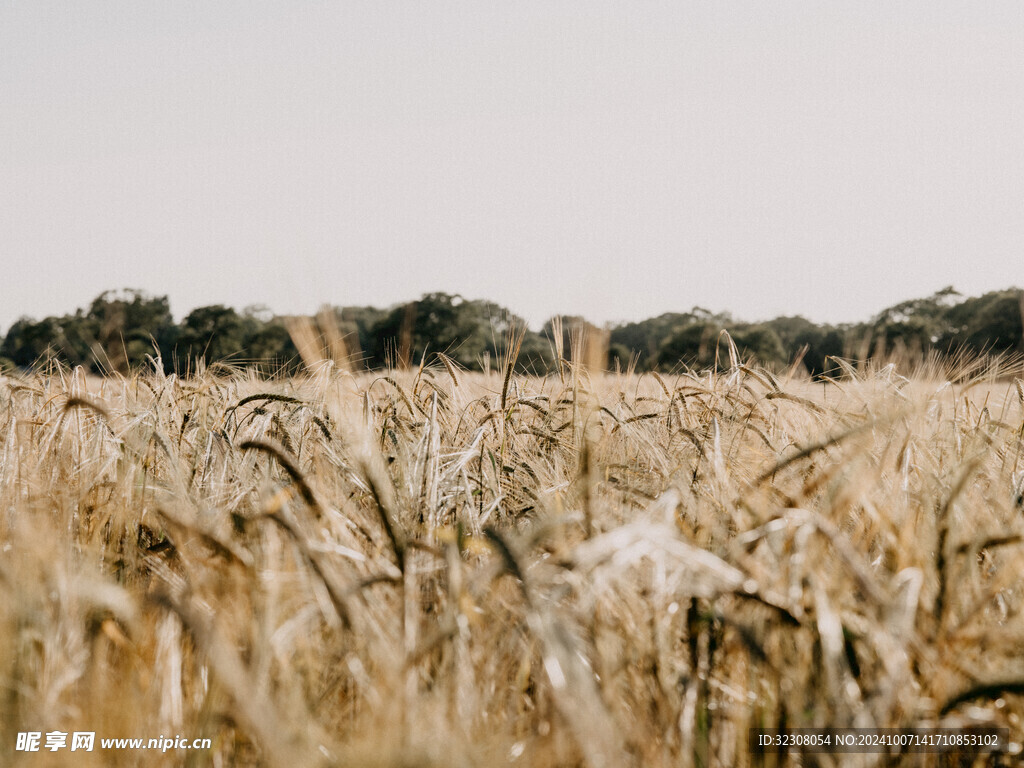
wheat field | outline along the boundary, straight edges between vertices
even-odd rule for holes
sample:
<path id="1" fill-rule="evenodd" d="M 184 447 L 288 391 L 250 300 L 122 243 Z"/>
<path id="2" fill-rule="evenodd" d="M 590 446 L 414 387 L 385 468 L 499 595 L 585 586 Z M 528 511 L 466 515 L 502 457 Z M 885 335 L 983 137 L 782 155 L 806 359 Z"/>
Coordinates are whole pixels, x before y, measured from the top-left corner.
<path id="1" fill-rule="evenodd" d="M 245 371 L 214 367 L 186 380 L 158 373 L 100 379 L 58 367 L 0 382 L 0 742 L 4 764 L 19 766 L 538 766 L 941 765 L 939 756 L 817 755 L 785 760 L 750 753 L 747 730 L 754 727 L 991 725 L 1010 728 L 1012 750 L 1019 751 L 1024 686 L 1023 391 L 1013 372 L 990 367 L 921 368 L 904 378 L 895 366 L 846 368 L 843 378 L 818 384 L 741 365 L 671 376 L 595 373 L 567 363 L 547 378 L 516 374 L 510 360 L 492 374 L 468 374 L 440 356 L 420 370 L 356 375 L 326 364 L 307 376 L 267 381 Z M 17 733 L 89 731 L 105 737 L 210 737 L 204 751 L 15 752 Z"/>

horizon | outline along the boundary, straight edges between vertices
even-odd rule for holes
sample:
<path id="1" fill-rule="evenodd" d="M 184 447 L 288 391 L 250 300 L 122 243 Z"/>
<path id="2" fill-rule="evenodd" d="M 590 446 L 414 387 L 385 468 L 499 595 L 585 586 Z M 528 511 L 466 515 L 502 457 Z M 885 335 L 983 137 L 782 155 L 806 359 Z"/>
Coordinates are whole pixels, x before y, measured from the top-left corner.
<path id="1" fill-rule="evenodd" d="M 731 310 L 695 305 L 687 308 L 671 309 L 644 317 L 615 321 L 595 322 L 592 318 L 581 316 L 583 320 L 600 327 L 615 328 L 655 318 L 665 314 L 687 314 L 699 309 L 706 311 L 713 315 L 729 317 L 734 323 L 755 325 L 786 317 L 801 317 L 820 327 L 842 328 L 870 322 L 886 310 L 907 301 L 925 299 L 950 290 L 959 302 L 994 292 L 1015 291 L 1024 293 L 1018 286 L 1008 286 L 987 291 L 981 294 L 969 294 L 959 290 L 954 286 L 944 286 L 943 288 L 924 296 L 905 297 L 864 317 L 841 322 L 821 321 L 800 313 L 790 313 L 775 315 L 771 317 L 747 317 Z M 26 315 L 14 321 L 27 318 L 37 322 L 47 317 L 70 316 L 79 311 L 86 311 L 92 301 L 107 293 L 117 295 L 136 292 L 150 298 L 167 298 L 172 317 L 175 322 L 182 322 L 193 310 L 209 306 L 224 306 L 234 310 L 240 315 L 250 311 L 257 314 L 268 313 L 274 319 L 297 315 L 314 316 L 319 308 L 303 313 L 282 313 L 264 304 L 252 304 L 240 307 L 220 302 L 191 308 L 184 312 L 176 312 L 172 301 L 167 294 L 150 292 L 130 286 L 101 292 L 82 305 L 56 313 L 38 316 Z M 546 316 L 542 321 L 536 324 L 523 317 L 515 308 L 484 297 L 467 296 L 453 292 L 435 291 L 468 301 L 491 303 L 527 321 L 527 328 L 534 332 L 540 332 L 546 322 L 556 317 L 572 317 L 577 315 L 570 313 L 557 313 Z M 421 294 L 414 298 L 385 305 L 367 304 L 327 304 L 333 309 L 369 307 L 386 311 L 418 301 L 428 294 Z M 10 331 L 13 323 L 6 326 L 0 325 L 0 340 Z"/>

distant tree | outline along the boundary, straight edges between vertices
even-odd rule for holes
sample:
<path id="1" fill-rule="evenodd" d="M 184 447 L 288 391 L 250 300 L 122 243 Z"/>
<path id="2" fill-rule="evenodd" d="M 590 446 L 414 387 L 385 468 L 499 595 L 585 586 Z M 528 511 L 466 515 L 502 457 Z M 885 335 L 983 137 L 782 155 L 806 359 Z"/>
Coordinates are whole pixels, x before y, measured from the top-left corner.
<path id="1" fill-rule="evenodd" d="M 0 355 L 10 360 L 18 367 L 26 368 L 52 357 L 58 353 L 57 343 L 62 334 L 58 318 L 50 317 L 38 322 L 30 318 L 24 317 L 16 321 L 9 330 L 0 348 Z"/>
<path id="2" fill-rule="evenodd" d="M 632 351 L 621 344 L 613 345 L 611 341 L 612 328 L 595 326 L 580 315 L 549 317 L 536 338 L 544 343 L 543 351 L 544 367 L 551 371 L 554 367 L 554 360 L 560 342 L 562 359 L 568 362 L 579 363 L 591 371 L 602 370 L 626 369 L 630 364 Z M 556 332 L 556 326 L 561 326 L 561 339 Z"/>
<path id="3" fill-rule="evenodd" d="M 737 347 L 741 360 L 754 359 L 758 364 L 773 368 L 781 368 L 787 364 L 789 357 L 778 335 L 768 324 L 754 324 L 750 325 L 734 326 L 730 334 Z"/>
<path id="4" fill-rule="evenodd" d="M 636 322 L 618 325 L 611 330 L 610 339 L 610 348 L 619 350 L 615 355 L 623 360 L 623 349 L 628 350 L 625 359 L 635 354 L 638 370 L 648 370 L 659 366 L 661 350 L 670 337 L 689 325 L 705 323 L 715 323 L 725 326 L 730 320 L 730 316 L 723 314 L 718 315 L 699 307 L 695 307 L 688 313 L 664 313 L 655 317 Z"/>
<path id="5" fill-rule="evenodd" d="M 525 322 L 521 318 L 517 318 L 517 322 L 521 323 L 520 327 L 525 330 L 519 353 L 516 369 L 518 372 L 539 375 L 543 375 L 554 370 L 554 356 L 549 343 L 542 335 L 527 329 Z M 493 340 L 489 348 L 499 360 L 504 350 L 505 337 Z"/>
<path id="6" fill-rule="evenodd" d="M 175 356 L 179 361 L 179 371 L 193 371 L 200 360 L 204 360 L 207 365 L 219 361 L 224 361 L 234 358 L 241 363 L 245 355 L 246 325 L 242 317 L 232 308 L 221 305 L 212 305 L 195 309 L 186 316 L 181 325 L 176 346 Z"/>
<path id="7" fill-rule="evenodd" d="M 607 367 L 669 370 L 680 364 L 703 368 L 728 359 L 718 334 L 727 328 L 741 356 L 778 369 L 799 359 L 811 375 L 828 374 L 834 367 L 829 358 L 902 354 L 910 359 L 936 351 L 943 354 L 1024 352 L 1023 298 L 1016 288 L 964 299 L 950 286 L 928 297 L 899 302 L 863 324 L 835 326 L 818 325 L 801 317 L 779 317 L 763 323 L 743 323 L 699 307 L 683 313 L 666 313 L 634 323 L 620 324 L 587 353 L 592 366 L 597 351 L 607 349 Z M 0 343 L 0 364 L 25 368 L 49 359 L 99 372 L 127 372 L 145 365 L 147 357 L 159 351 L 167 370 L 194 370 L 199 361 L 231 360 L 239 364 L 255 364 L 265 372 L 299 370 L 298 353 L 282 321 L 265 308 L 249 307 L 242 313 L 221 305 L 199 307 L 175 325 L 166 296 L 154 297 L 137 290 L 107 291 L 73 314 L 39 320 L 23 317 L 13 324 Z M 524 321 L 493 302 L 464 300 L 461 296 L 439 292 L 426 294 L 417 301 L 384 309 L 367 306 L 335 308 L 336 324 L 353 359 L 373 369 L 405 358 L 413 366 L 441 351 L 471 371 L 500 364 L 512 325 L 526 329 Z M 541 373 L 553 370 L 554 324 L 548 320 L 540 334 L 524 330 L 517 370 Z M 561 343 L 565 358 L 572 359 L 574 328 L 590 327 L 583 318 L 563 317 Z"/>
<path id="8" fill-rule="evenodd" d="M 716 366 L 725 367 L 729 364 L 729 344 L 722 334 L 726 329 L 734 342 L 742 362 L 752 359 L 760 364 L 772 367 L 780 367 L 787 362 L 787 354 L 776 332 L 769 325 L 757 324 L 735 324 L 728 330 L 718 323 L 709 321 L 701 321 L 682 327 L 663 344 L 659 352 L 658 363 L 660 368 L 668 370 L 681 363 L 689 368 L 708 368 Z"/>
<path id="9" fill-rule="evenodd" d="M 693 322 L 679 328 L 660 346 L 657 358 L 657 367 L 663 370 L 671 370 L 680 364 L 690 368 L 704 368 L 714 365 L 715 355 L 715 348 L 721 328 L 719 324 L 708 322 Z"/>
<path id="10" fill-rule="evenodd" d="M 912 317 L 902 321 L 876 323 L 873 333 L 873 354 L 879 357 L 892 353 L 901 353 L 919 360 L 924 358 L 937 338 L 935 325 L 921 317 Z"/>
<path id="11" fill-rule="evenodd" d="M 895 354 L 912 359 L 922 360 L 937 341 L 949 332 L 948 316 L 959 295 L 952 287 L 947 287 L 928 297 L 904 301 L 883 310 L 868 323 L 859 324 L 851 328 L 847 340 L 851 356 L 859 359 L 869 357 L 885 357 Z"/>
<path id="12" fill-rule="evenodd" d="M 376 342 L 374 334 L 374 327 L 387 315 L 386 311 L 370 306 L 335 308 L 335 314 L 338 319 L 338 327 L 353 358 L 353 362 L 364 367 L 373 366 L 376 362 L 374 355 L 376 348 Z"/>
<path id="13" fill-rule="evenodd" d="M 494 365 L 503 352 L 507 333 L 512 324 L 525 328 L 525 321 L 493 303 L 484 301 L 467 301 L 460 296 L 442 293 L 430 293 L 411 303 L 394 307 L 376 321 L 370 330 L 365 351 L 370 366 L 378 367 L 398 362 L 406 354 L 410 365 L 418 365 L 425 354 L 443 353 L 467 369 L 479 371 L 486 355 Z M 521 369 L 540 364 L 547 358 L 544 342 L 528 333 L 520 350 L 519 365 Z"/>
<path id="14" fill-rule="evenodd" d="M 786 354 L 787 362 L 792 362 L 799 356 L 806 371 L 812 376 L 819 376 L 835 366 L 827 361 L 829 357 L 839 357 L 843 355 L 844 340 L 842 330 L 826 325 L 818 325 L 800 316 L 793 317 L 779 317 L 764 323 L 777 334 Z"/>
<path id="15" fill-rule="evenodd" d="M 507 346 L 511 331 L 515 329 L 516 333 L 522 336 L 520 343 L 516 365 L 517 372 L 542 375 L 553 369 L 554 358 L 549 341 L 542 335 L 530 330 L 524 319 L 495 303 L 484 301 L 474 301 L 469 303 L 477 318 L 477 334 L 486 340 L 485 352 L 496 364 L 508 353 Z"/>
<path id="16" fill-rule="evenodd" d="M 260 372 L 269 375 L 282 373 L 291 374 L 298 372 L 301 368 L 301 361 L 297 350 L 282 320 L 274 316 L 269 309 L 259 306 L 251 306 L 244 309 L 240 317 L 242 332 L 242 347 L 237 357 L 238 362 L 256 366 Z"/>
<path id="17" fill-rule="evenodd" d="M 626 371 L 629 367 L 639 356 L 623 344 L 619 343 L 609 344 L 608 356 L 609 360 L 608 366 L 610 370 L 617 370 Z"/>
<path id="18" fill-rule="evenodd" d="M 573 358 L 573 332 L 579 328 L 586 328 L 589 323 L 584 317 L 576 315 L 566 315 L 549 318 L 542 327 L 541 336 L 546 339 L 551 350 L 552 359 L 559 344 L 561 345 L 563 359 L 571 362 Z M 557 320 L 561 328 L 561 337 L 559 341 L 555 329 Z"/>
<path id="19" fill-rule="evenodd" d="M 810 349 L 807 355 L 814 355 L 809 358 L 810 362 L 807 366 L 810 373 L 815 376 L 833 374 L 837 369 L 836 363 L 829 359 L 842 357 L 845 345 L 845 335 L 841 330 L 826 326 L 824 334 L 818 346 Z"/>
<path id="20" fill-rule="evenodd" d="M 977 354 L 1024 351 L 1024 330 L 1022 326 L 1022 297 L 1019 288 L 987 293 L 980 297 L 970 298 L 947 310 L 947 330 L 936 342 L 942 352 L 953 353 L 964 350 Z"/>
<path id="21" fill-rule="evenodd" d="M 883 324 L 890 323 L 900 324 L 913 320 L 933 333 L 939 333 L 945 325 L 949 310 L 956 305 L 961 295 L 953 287 L 949 286 L 940 290 L 928 297 L 903 301 L 884 310 L 875 318 L 875 322 Z"/>
<path id="22" fill-rule="evenodd" d="M 152 356 L 158 350 L 169 349 L 173 344 L 176 331 L 167 296 L 154 297 L 134 288 L 120 291 L 108 291 L 95 298 L 86 312 L 79 311 L 67 325 L 66 335 L 73 346 L 87 356 L 89 368 L 97 372 L 114 371 L 123 373 L 145 365 L 147 356 Z"/>
<path id="23" fill-rule="evenodd" d="M 84 365 L 94 369 L 90 344 L 92 336 L 86 329 L 87 323 L 80 311 L 74 315 L 60 317 L 48 317 L 40 321 L 23 317 L 13 324 L 0 347 L 0 353 L 20 367 L 26 367 L 49 360 L 55 360 L 70 366 Z"/>

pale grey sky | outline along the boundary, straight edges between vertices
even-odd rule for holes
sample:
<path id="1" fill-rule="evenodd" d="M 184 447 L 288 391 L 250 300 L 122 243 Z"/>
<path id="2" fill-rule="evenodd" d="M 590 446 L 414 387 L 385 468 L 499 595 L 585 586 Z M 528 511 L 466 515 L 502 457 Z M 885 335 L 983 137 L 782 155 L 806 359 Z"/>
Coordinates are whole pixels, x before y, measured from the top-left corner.
<path id="1" fill-rule="evenodd" d="M 134 287 L 169 296 L 177 318 L 203 303 L 264 304 L 279 312 L 310 312 L 323 303 L 389 305 L 435 289 L 496 300 L 537 325 L 553 313 L 578 313 L 599 322 L 641 318 L 700 305 L 750 319 L 800 313 L 821 322 L 864 319 L 888 305 L 951 285 L 968 294 L 1024 284 L 1024 5 L 1017 2 L 685 2 L 597 1 L 403 2 L 0 1 L 0 331 L 18 317 L 70 312 L 108 288 Z"/>

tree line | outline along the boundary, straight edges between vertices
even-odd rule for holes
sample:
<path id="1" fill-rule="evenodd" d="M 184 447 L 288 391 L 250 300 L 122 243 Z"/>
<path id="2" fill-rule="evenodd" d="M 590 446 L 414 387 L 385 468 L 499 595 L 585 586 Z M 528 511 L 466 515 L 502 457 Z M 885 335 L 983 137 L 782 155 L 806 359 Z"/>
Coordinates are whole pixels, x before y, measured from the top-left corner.
<path id="1" fill-rule="evenodd" d="M 440 352 L 465 369 L 480 370 L 499 365 L 513 337 L 518 343 L 518 369 L 541 374 L 554 370 L 556 353 L 567 359 L 586 353 L 588 362 L 610 368 L 667 371 L 727 364 L 730 357 L 726 331 L 740 357 L 773 368 L 801 367 L 813 377 L 831 372 L 834 358 L 857 359 L 896 357 L 914 362 L 936 354 L 974 356 L 1024 353 L 1024 294 L 1018 289 L 996 290 L 977 297 L 965 297 L 949 287 L 926 298 L 904 301 L 861 323 L 832 325 L 815 323 L 797 315 L 752 323 L 701 308 L 598 329 L 579 317 L 552 318 L 537 332 L 527 329 L 524 321 L 496 303 L 444 293 L 428 293 L 418 300 L 384 309 L 369 306 L 330 308 L 318 316 L 314 329 L 340 339 L 349 365 L 359 370 L 418 364 Z M 264 374 L 300 371 L 303 357 L 291 319 L 260 308 L 235 309 L 221 305 L 199 307 L 176 323 L 166 296 L 152 296 L 136 289 L 105 292 L 75 313 L 35 320 L 24 316 L 9 328 L 0 345 L 0 369 L 27 369 L 52 361 L 85 368 L 95 374 L 123 373 L 159 362 L 166 371 L 185 375 L 218 362 L 258 368 Z"/>

